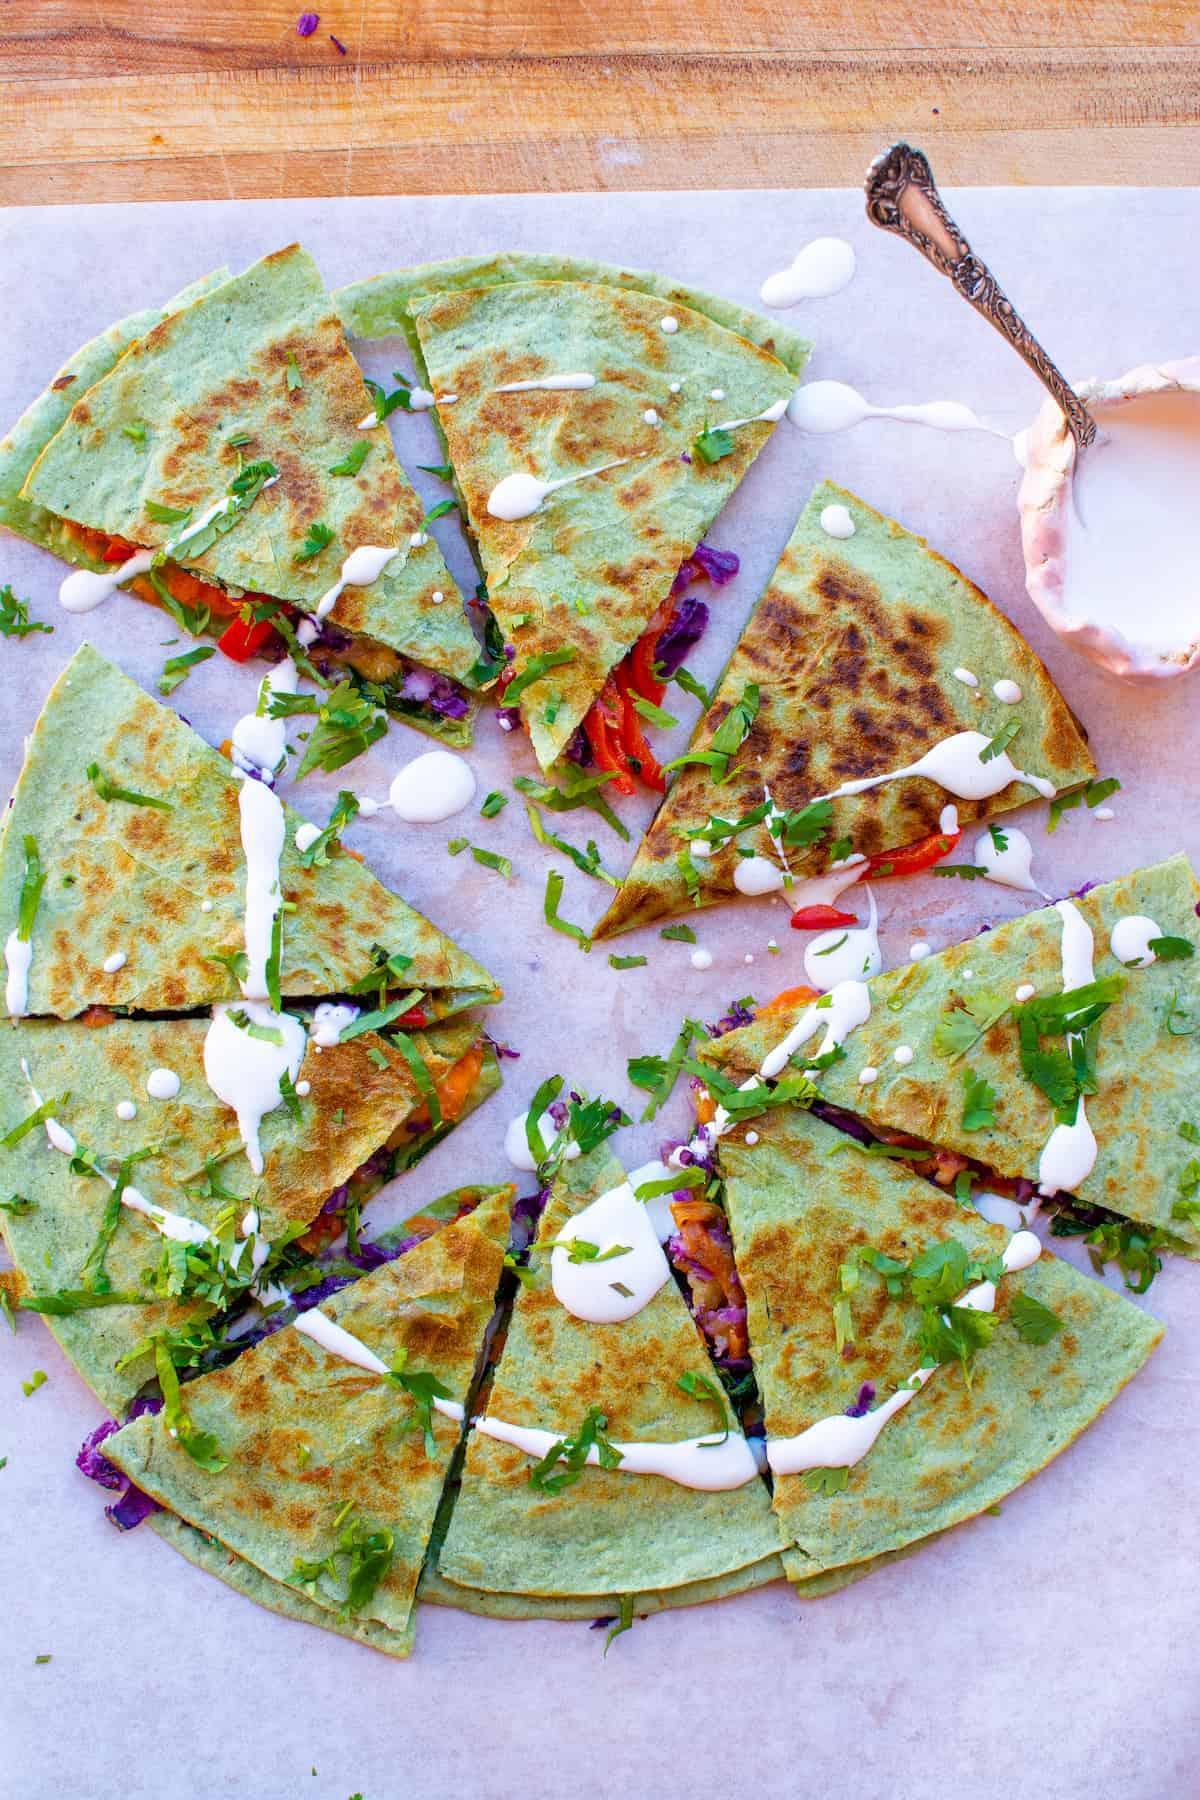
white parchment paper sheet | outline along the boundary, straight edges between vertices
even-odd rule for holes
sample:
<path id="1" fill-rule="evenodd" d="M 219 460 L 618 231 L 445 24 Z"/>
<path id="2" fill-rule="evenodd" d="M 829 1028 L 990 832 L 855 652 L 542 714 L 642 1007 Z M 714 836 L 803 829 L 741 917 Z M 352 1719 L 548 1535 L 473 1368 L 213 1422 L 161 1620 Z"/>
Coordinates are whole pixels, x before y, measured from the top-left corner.
<path id="1" fill-rule="evenodd" d="M 34 1318 L 0 1343 L 0 1594 L 0 1795 L 161 1800 L 236 1793 L 264 1800 L 474 1796 L 766 1794 L 911 1800 L 963 1788 L 980 1800 L 1022 1792 L 1148 1800 L 1194 1792 L 1200 1776 L 1196 1385 L 1200 1269 L 1172 1263 L 1147 1301 L 1170 1330 L 1151 1366 L 1080 1443 L 1002 1509 L 842 1595 L 803 1605 L 785 1588 L 640 1623 L 601 1661 L 602 1636 L 581 1626 L 489 1623 L 426 1608 L 408 1666 L 260 1611 L 194 1570 L 144 1530 L 125 1540 L 104 1521 L 102 1494 L 74 1471 L 73 1453 L 100 1411 Z M 1040 390 L 1004 344 L 911 252 L 868 227 L 857 193 L 811 192 L 274 202 L 16 210 L 0 218 L 0 423 L 14 418 L 79 342 L 222 261 L 235 266 L 300 237 L 333 285 L 410 261 L 509 247 L 550 248 L 652 267 L 754 304 L 760 281 L 821 232 L 852 239 L 861 263 L 849 290 L 786 315 L 818 343 L 809 373 L 846 379 L 881 404 L 956 397 L 1009 433 L 1033 416 Z M 922 534 L 981 584 L 1031 639 L 1091 731 L 1102 770 L 1123 779 L 1111 824 L 1080 810 L 1046 839 L 1043 807 L 1027 813 L 1042 884 L 1055 893 L 1186 848 L 1199 854 L 1197 684 L 1133 693 L 1067 656 L 1023 595 L 1012 451 L 1000 437 L 955 436 L 879 421 L 833 438 L 809 439 L 782 425 L 711 537 L 744 561 L 738 582 L 711 598 L 713 628 L 690 664 L 709 680 L 720 668 L 815 479 L 830 474 Z M 612 946 L 649 955 L 649 967 L 619 974 L 541 924 L 547 853 L 533 843 L 517 794 L 501 818 L 411 829 L 379 819 L 348 834 L 375 870 L 487 961 L 507 989 L 491 1028 L 521 1050 L 502 1094 L 371 1211 L 377 1227 L 463 1179 L 503 1179 L 502 1127 L 553 1070 L 638 1108 L 623 1075 L 628 1054 L 667 1046 L 683 1011 L 714 1019 L 735 994 L 768 995 L 802 977 L 801 948 L 782 905 L 744 902 L 697 920 L 714 965 L 702 975 L 653 929 Z M 951 196 L 952 210 L 1071 377 L 1114 374 L 1140 360 L 1195 354 L 1200 191 L 975 191 Z M 18 541 L 2 540 L 0 571 L 56 632 L 0 645 L 0 788 L 9 786 L 49 681 L 84 635 L 152 690 L 173 632 L 162 616 L 123 599 L 80 621 L 57 610 L 58 565 Z M 1024 909 L 1017 894 L 931 879 L 878 886 L 889 964 L 920 934 L 937 946 Z M 250 703 L 256 676 L 215 657 L 176 692 L 173 703 L 213 742 Z M 484 715 L 474 756 L 482 796 L 533 762 Z M 391 772 L 428 743 L 399 725 L 349 777 L 382 798 Z M 395 438 L 406 466 L 439 460 L 429 420 L 395 415 Z M 512 883 L 444 850 L 458 832 L 514 858 Z M 568 866 L 563 913 L 586 924 L 598 917 L 606 892 Z M 684 1121 L 683 1101 L 622 1143 L 639 1158 Z M 291 791 L 299 808 L 323 823 L 342 774 Z M 400 344 L 364 354 L 372 374 L 408 366 Z M 436 530 L 465 583 L 470 563 L 446 520 Z M 630 852 L 595 822 L 607 863 L 620 873 Z M 595 829 L 583 812 L 556 822 L 580 843 Z M 19 1385 L 38 1366 L 50 1379 L 28 1400 Z M 625 809 L 636 836 L 651 807 Z M 681 744 L 695 707 L 681 696 Z M 418 474 L 432 502 L 446 489 Z"/>

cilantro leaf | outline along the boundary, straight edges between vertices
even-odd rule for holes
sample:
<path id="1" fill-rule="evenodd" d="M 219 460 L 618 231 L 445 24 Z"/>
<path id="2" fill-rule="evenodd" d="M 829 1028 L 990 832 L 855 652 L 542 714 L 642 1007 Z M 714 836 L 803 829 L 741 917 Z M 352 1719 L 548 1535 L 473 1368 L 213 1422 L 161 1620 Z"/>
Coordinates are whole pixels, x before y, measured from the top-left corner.
<path id="1" fill-rule="evenodd" d="M 565 646 L 530 657 L 523 667 L 505 689 L 503 699 L 506 706 L 516 705 L 521 696 L 532 686 L 542 681 L 553 668 L 573 662 L 577 656 L 576 648 Z"/>
<path id="2" fill-rule="evenodd" d="M 311 1560 L 295 1558 L 291 1582 L 313 1589 L 322 1578 L 334 1584 L 343 1617 L 362 1612 L 391 1568 L 395 1553 L 394 1535 L 389 1528 L 369 1522 L 358 1514 L 352 1501 L 335 1514 L 334 1525 L 341 1528 L 334 1549 L 323 1558 Z"/>
<path id="3" fill-rule="evenodd" d="M 336 477 L 352 477 L 359 473 L 372 448 L 371 443 L 365 438 L 360 438 L 351 448 L 343 458 L 329 468 L 329 473 Z"/>
<path id="4" fill-rule="evenodd" d="M 979 753 L 979 763 L 986 763 L 1005 753 L 1022 728 L 1020 720 L 1013 718 L 1005 722 Z"/>
<path id="5" fill-rule="evenodd" d="M 712 1439 L 712 1448 L 725 1443 L 730 1435 L 730 1422 L 725 1394 L 719 1382 L 711 1374 L 697 1374 L 689 1370 L 677 1378 L 677 1387 L 692 1398 L 715 1407 L 718 1418 L 717 1430 L 721 1431 L 721 1437 Z"/>
<path id="6" fill-rule="evenodd" d="M 982 866 L 967 864 L 941 864 L 931 870 L 933 875 L 945 878 L 958 878 L 970 881 L 987 878 L 988 870 Z"/>
<path id="7" fill-rule="evenodd" d="M 309 525 L 303 546 L 293 555 L 294 563 L 302 563 L 316 558 L 334 541 L 336 534 L 325 522 L 317 521 Z"/>
<path id="8" fill-rule="evenodd" d="M 158 690 L 161 695 L 169 695 L 185 680 L 195 666 L 211 658 L 216 653 L 214 646 L 200 646 L 192 650 L 167 660 L 158 683 Z"/>
<path id="9" fill-rule="evenodd" d="M 608 960 L 610 967 L 617 971 L 646 966 L 648 959 L 643 955 L 634 955 L 622 956 L 610 953 Z"/>
<path id="10" fill-rule="evenodd" d="M 355 759 L 387 733 L 387 719 L 350 680 L 342 680 L 319 700 L 316 706 L 317 718 L 296 774 L 297 781 L 318 768 L 331 773 Z M 276 716 L 276 703 L 287 696 L 274 695 L 271 704 L 271 715 Z"/>
<path id="11" fill-rule="evenodd" d="M 114 783 L 103 772 L 96 762 L 87 764 L 86 773 L 99 798 L 107 803 L 116 801 L 163 810 L 174 810 L 174 804 L 160 798 L 142 794 Z"/>
<path id="12" fill-rule="evenodd" d="M 697 940 L 695 932 L 688 924 L 678 923 L 661 928 L 660 937 L 667 941 L 677 941 L 695 944 Z"/>
<path id="13" fill-rule="evenodd" d="M 977 1076 L 971 1069 L 963 1069 L 964 1091 L 962 1117 L 962 1130 L 968 1132 L 993 1127 L 996 1122 L 995 1117 L 996 1091 L 984 1078 Z"/>
<path id="14" fill-rule="evenodd" d="M 669 730 L 679 723 L 675 717 L 660 706 L 640 695 L 633 695 L 633 704 L 636 711 L 651 724 L 660 729 Z"/>
<path id="15" fill-rule="evenodd" d="M 558 786 L 548 780 L 522 776 L 514 777 L 513 785 L 522 793 L 550 811 L 561 812 L 586 808 L 596 811 L 624 841 L 629 841 L 631 833 L 603 798 L 603 786 L 615 777 L 615 771 L 604 771 L 594 774 L 583 773 L 572 767 L 563 773 L 563 786 Z"/>
<path id="16" fill-rule="evenodd" d="M 175 508 L 165 504 L 150 500 L 145 502 L 144 510 L 148 518 L 155 523 L 168 525 L 177 524 L 186 524 L 191 518 L 193 509 L 189 507 L 183 508 Z"/>
<path id="17" fill-rule="evenodd" d="M 508 796 L 497 790 L 492 790 L 486 797 L 480 809 L 480 816 L 490 819 L 497 816 L 508 804 Z"/>
<path id="18" fill-rule="evenodd" d="M 596 1405 L 590 1405 L 580 1426 L 574 1434 L 558 1439 L 529 1471 L 529 1483 L 536 1491 L 556 1496 L 579 1480 L 588 1462 L 590 1452 L 594 1450 L 600 1468 L 617 1469 L 623 1459 L 623 1453 L 610 1443 L 606 1435 L 607 1417 Z"/>
<path id="19" fill-rule="evenodd" d="M 838 1467 L 819 1467 L 806 1471 L 802 1478 L 806 1486 L 813 1492 L 829 1498 L 847 1489 L 849 1480 L 849 1468 L 845 1466 Z"/>
<path id="20" fill-rule="evenodd" d="M 340 842 L 340 833 L 359 813 L 359 803 L 357 797 L 351 790 L 340 790 L 327 825 L 309 845 L 298 853 L 301 864 L 305 869 L 327 866 L 329 860 L 328 851 Z"/>
<path id="21" fill-rule="evenodd" d="M 697 459 L 705 465 L 710 465 L 733 453 L 735 445 L 732 433 L 720 427 L 712 427 L 706 424 L 704 428 L 693 441 L 692 450 Z"/>
<path id="22" fill-rule="evenodd" d="M 547 874 L 543 911 L 546 923 L 555 931 L 574 938 L 583 952 L 590 952 L 592 941 L 589 935 L 579 926 L 562 918 L 558 910 L 564 887 L 564 877 L 558 869 L 550 869 Z"/>
<path id="23" fill-rule="evenodd" d="M 620 887 L 620 881 L 602 866 L 599 849 L 594 840 L 589 839 L 586 852 L 581 850 L 562 837 L 548 830 L 545 826 L 535 803 L 527 798 L 525 804 L 527 817 L 534 836 L 539 843 L 557 850 L 568 857 L 580 871 L 615 888 Z"/>
<path id="24" fill-rule="evenodd" d="M 935 1053 L 955 1061 L 972 1049 L 1010 1010 L 1012 1002 L 1004 996 L 992 992 L 982 991 L 966 999 L 954 994 L 949 1006 L 942 1011 L 935 1029 L 933 1043 Z"/>
<path id="25" fill-rule="evenodd" d="M 657 1055 L 640 1055 L 627 1061 L 627 1077 L 631 1084 L 649 1093 L 651 1098 L 641 1116 L 642 1124 L 653 1119 L 672 1093 L 680 1071 L 694 1041 L 708 1036 L 702 1023 L 690 1018 L 684 1018 L 673 1045 L 665 1058 Z"/>
<path id="26" fill-rule="evenodd" d="M 1033 1296 L 1019 1290 L 1013 1297 L 1009 1311 L 1009 1318 L 1022 1342 L 1034 1345 L 1045 1345 L 1062 1329 L 1063 1322 L 1056 1314 Z"/>
<path id="27" fill-rule="evenodd" d="M 1183 937 L 1166 935 L 1148 940 L 1148 947 L 1159 961 L 1178 961 L 1191 959 L 1195 954 L 1195 948 L 1191 941 Z"/>
<path id="28" fill-rule="evenodd" d="M 0 590 L 0 636 L 23 638 L 34 633 L 51 633 L 55 627 L 36 621 L 29 621 L 29 601 L 16 597 L 11 586 L 6 583 Z"/>

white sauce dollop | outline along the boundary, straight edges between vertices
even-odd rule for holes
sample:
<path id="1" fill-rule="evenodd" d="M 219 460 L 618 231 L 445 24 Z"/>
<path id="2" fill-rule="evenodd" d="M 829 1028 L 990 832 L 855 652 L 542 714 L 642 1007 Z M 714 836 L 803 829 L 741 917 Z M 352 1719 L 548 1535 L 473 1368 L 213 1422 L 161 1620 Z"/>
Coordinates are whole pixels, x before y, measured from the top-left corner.
<path id="1" fill-rule="evenodd" d="M 308 1028 L 309 1036 L 314 1045 L 320 1049 L 331 1048 L 339 1042 L 341 1031 L 359 1016 L 360 1008 L 352 1003 L 323 1001 L 316 1005 Z"/>
<path id="2" fill-rule="evenodd" d="M 527 471 L 516 471 L 502 478 L 490 492 L 487 503 L 487 511 L 491 516 L 509 522 L 519 521 L 536 513 L 549 495 L 561 488 L 597 475 L 609 469 L 628 464 L 634 458 L 618 458 L 592 468 L 548 482 L 543 482 Z"/>
<path id="3" fill-rule="evenodd" d="M 1068 1124 L 1057 1124 L 1042 1151 L 1039 1163 L 1039 1192 L 1048 1198 L 1062 1191 L 1074 1192 L 1095 1166 L 1097 1143 L 1086 1114 L 1085 1100 L 1080 1095 L 1074 1120 Z M 1090 927 L 1071 901 L 1063 900 L 1055 903 L 1062 922 L 1062 993 L 1068 993 L 1093 981 L 1093 937 Z M 1075 1040 L 1069 1034 L 1066 1041 L 1068 1055 Z"/>
<path id="4" fill-rule="evenodd" d="M 373 584 L 382 574 L 388 565 L 400 552 L 397 546 L 367 546 L 355 548 L 343 562 L 338 579 L 320 598 L 315 609 L 315 615 L 318 620 L 326 618 L 347 586 L 365 587 Z"/>
<path id="5" fill-rule="evenodd" d="M 872 890 L 868 885 L 869 923 L 864 927 L 835 927 L 822 932 L 806 945 L 803 960 L 806 978 L 810 986 L 825 993 L 845 981 L 866 979 L 879 973 L 883 966 L 877 928 L 877 909 Z"/>
<path id="6" fill-rule="evenodd" d="M 476 792 L 476 778 L 470 765 L 465 759 L 446 750 L 436 749 L 422 754 L 403 767 L 391 781 L 388 801 L 399 817 L 407 823 L 429 823 L 443 821 L 455 815 L 470 804 Z"/>
<path id="7" fill-rule="evenodd" d="M 298 826 L 294 834 L 294 841 L 298 851 L 303 852 L 309 849 L 321 835 L 321 828 L 310 822 L 305 822 Z"/>
<path id="8" fill-rule="evenodd" d="M 1042 777 L 1023 772 L 1014 766 L 1006 752 L 1001 751 L 986 761 L 981 760 L 981 753 L 991 741 L 984 733 L 969 730 L 953 734 L 936 744 L 916 762 L 882 775 L 850 781 L 820 798 L 830 800 L 861 793 L 901 778 L 923 776 L 934 781 L 958 798 L 975 800 L 993 797 L 1014 782 L 1019 781 L 1033 787 L 1043 798 L 1053 798 L 1056 792 L 1054 784 Z"/>
<path id="9" fill-rule="evenodd" d="M 786 879 L 783 869 L 766 858 L 755 856 L 751 858 L 739 858 L 733 873 L 733 883 L 738 892 L 749 897 L 756 897 L 782 890 Z M 695 855 L 695 843 L 691 848 Z"/>
<path id="10" fill-rule="evenodd" d="M 993 683 L 992 691 L 996 699 L 1005 704 L 1014 705 L 1020 703 L 1023 698 L 1023 692 L 1018 683 L 1010 679 L 1004 678 Z"/>
<path id="11" fill-rule="evenodd" d="M 996 827 L 1006 842 L 1006 848 L 999 850 L 989 830 L 977 837 L 974 848 L 974 863 L 986 871 L 986 878 L 998 884 L 1024 891 L 1043 893 L 1032 877 L 1033 848 L 1027 834 L 1007 823 Z"/>
<path id="12" fill-rule="evenodd" d="M 670 1279 L 670 1269 L 656 1231 L 643 1203 L 636 1199 L 630 1177 L 618 1186 L 598 1196 L 562 1226 L 551 1249 L 551 1277 L 553 1292 L 568 1314 L 593 1323 L 621 1322 L 639 1313 Z M 601 1254 L 621 1245 L 624 1253 L 602 1260 L 571 1262 L 568 1246 L 576 1239 L 595 1245 Z"/>
<path id="13" fill-rule="evenodd" d="M 819 517 L 820 527 L 827 535 L 835 539 L 845 540 L 854 536 L 856 530 L 854 521 L 847 508 L 841 504 L 831 504 L 823 509 Z"/>
<path id="14" fill-rule="evenodd" d="M 262 1119 L 281 1104 L 280 1077 L 285 1073 L 294 1082 L 304 1058 L 307 1039 L 303 1023 L 287 1013 L 276 1014 L 269 1006 L 248 998 L 240 1008 L 256 1026 L 279 1034 L 278 1044 L 255 1036 L 232 1021 L 228 1014 L 238 1008 L 222 1002 L 215 1005 L 204 1047 L 204 1066 L 207 1083 L 216 1096 L 235 1111 L 246 1155 L 255 1174 L 262 1174 L 264 1163 L 259 1137 Z"/>
<path id="15" fill-rule="evenodd" d="M 240 718 L 234 726 L 232 737 L 235 765 L 243 772 L 256 769 L 266 774 L 275 774 L 283 761 L 286 750 L 286 719 L 271 717 L 269 711 L 271 695 L 275 693 L 296 694 L 298 687 L 298 672 L 290 658 L 286 658 L 263 678 L 259 688 L 258 710 Z"/>
<path id="16" fill-rule="evenodd" d="M 127 954 L 123 951 L 115 951 L 106 958 L 102 965 L 103 972 L 111 974 L 118 972 L 127 963 Z"/>
<path id="17" fill-rule="evenodd" d="M 1131 964 L 1140 968 L 1148 967 L 1157 960 L 1155 951 L 1150 948 L 1151 941 L 1164 935 L 1157 923 L 1148 916 L 1136 914 L 1120 917 L 1113 926 L 1110 936 L 1110 950 L 1115 959 L 1123 965 Z"/>
<path id="18" fill-rule="evenodd" d="M 870 418 L 890 419 L 946 431 L 992 431 L 967 407 L 954 401 L 937 401 L 929 403 L 879 407 L 867 401 L 849 385 L 832 380 L 805 383 L 796 389 L 786 410 L 790 422 L 806 432 L 823 435 L 851 428 Z"/>
<path id="19" fill-rule="evenodd" d="M 117 1118 L 126 1122 L 132 1121 L 137 1115 L 137 1106 L 132 1100 L 123 1100 L 118 1102 L 115 1109 Z"/>
<path id="20" fill-rule="evenodd" d="M 927 941 L 919 940 L 910 945 L 908 954 L 910 962 L 918 962 L 923 960 L 931 954 L 931 947 Z"/>
<path id="21" fill-rule="evenodd" d="M 28 978 L 32 960 L 32 943 L 21 938 L 16 928 L 8 934 L 5 945 L 6 980 L 5 991 L 5 1002 L 8 1015 L 15 1019 L 26 1015 L 28 1003 Z"/>
<path id="22" fill-rule="evenodd" d="M 700 972 L 712 967 L 713 959 L 712 953 L 702 947 L 698 947 L 691 952 L 690 959 L 692 967 Z"/>
<path id="23" fill-rule="evenodd" d="M 760 290 L 762 304 L 775 309 L 789 308 L 804 300 L 829 297 L 843 290 L 854 277 L 856 266 L 855 251 L 848 242 L 834 237 L 819 237 L 804 245 L 788 268 L 765 278 Z"/>
<path id="24" fill-rule="evenodd" d="M 526 1132 L 528 1114 L 528 1109 L 511 1120 L 505 1132 L 504 1151 L 511 1166 L 524 1172 L 535 1172 L 537 1167 L 529 1148 Z M 548 1155 L 554 1147 L 559 1131 L 550 1112 L 544 1112 L 539 1119 L 539 1130 Z M 564 1160 L 575 1160 L 580 1156 L 579 1144 L 572 1142 L 566 1150 Z"/>
<path id="25" fill-rule="evenodd" d="M 152 1098 L 164 1101 L 174 1099 L 181 1090 L 181 1079 L 177 1073 L 169 1069 L 160 1067 L 152 1070 L 146 1080 L 145 1086 L 147 1094 Z"/>

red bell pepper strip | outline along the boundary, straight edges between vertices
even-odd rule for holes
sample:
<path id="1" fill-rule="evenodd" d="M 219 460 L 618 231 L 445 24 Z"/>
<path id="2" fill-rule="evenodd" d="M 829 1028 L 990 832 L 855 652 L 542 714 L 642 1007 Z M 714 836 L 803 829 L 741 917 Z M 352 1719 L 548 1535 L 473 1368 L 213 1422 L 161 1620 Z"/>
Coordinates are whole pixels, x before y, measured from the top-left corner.
<path id="1" fill-rule="evenodd" d="M 633 689 L 640 696 L 656 704 L 660 703 L 666 691 L 666 683 L 656 677 L 654 671 L 655 654 L 662 631 L 648 630 L 634 645 L 626 660 Z"/>
<path id="2" fill-rule="evenodd" d="M 425 1028 L 430 1022 L 428 1017 L 423 1007 L 415 1006 L 399 1016 L 395 1023 L 404 1028 Z"/>
<path id="3" fill-rule="evenodd" d="M 937 833 L 898 850 L 878 853 L 869 858 L 860 880 L 910 875 L 927 870 L 952 851 L 957 845 L 962 835 L 961 830 L 951 833 Z"/>
<path id="4" fill-rule="evenodd" d="M 817 904 L 800 908 L 793 914 L 790 922 L 793 929 L 809 931 L 822 930 L 827 928 L 858 925 L 856 915 L 841 910 L 830 904 Z"/>
<path id="5" fill-rule="evenodd" d="M 611 675 L 606 681 L 601 695 L 592 705 L 583 721 L 585 733 L 597 768 L 616 777 L 607 787 L 624 796 L 632 796 L 636 788 L 620 742 L 621 699 Z"/>
<path id="6" fill-rule="evenodd" d="M 103 553 L 102 560 L 107 563 L 123 563 L 135 554 L 134 547 L 119 537 L 110 537 Z"/>
<path id="7" fill-rule="evenodd" d="M 267 643 L 277 634 L 270 620 L 262 620 L 246 623 L 236 617 L 229 624 L 218 641 L 218 648 L 233 661 L 243 663 L 260 652 Z"/>
<path id="8" fill-rule="evenodd" d="M 666 784 L 663 772 L 646 740 L 640 716 L 635 708 L 631 673 L 622 665 L 616 672 L 616 682 L 621 707 L 620 736 L 621 746 L 626 758 L 637 761 L 640 778 L 647 787 L 659 792 L 665 792 Z"/>

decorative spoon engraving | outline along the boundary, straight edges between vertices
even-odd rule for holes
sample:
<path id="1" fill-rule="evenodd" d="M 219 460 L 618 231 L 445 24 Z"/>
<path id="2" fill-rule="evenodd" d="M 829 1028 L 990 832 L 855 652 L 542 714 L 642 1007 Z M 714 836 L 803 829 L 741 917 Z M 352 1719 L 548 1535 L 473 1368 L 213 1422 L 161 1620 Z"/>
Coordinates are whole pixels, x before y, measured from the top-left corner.
<path id="1" fill-rule="evenodd" d="M 1094 441 L 1097 424 L 1064 376 L 1023 322 L 986 265 L 974 252 L 942 203 L 926 155 L 905 143 L 896 143 L 870 166 L 865 183 L 868 217 L 876 225 L 905 239 L 923 254 L 938 271 L 949 278 L 958 292 L 1010 342 L 1059 405 L 1079 452 Z"/>

